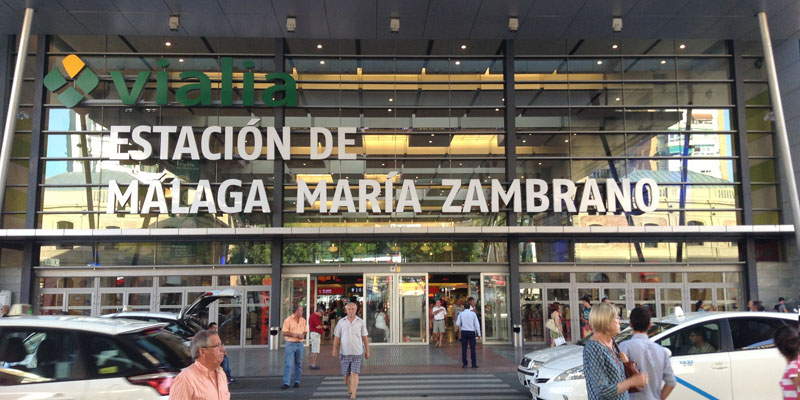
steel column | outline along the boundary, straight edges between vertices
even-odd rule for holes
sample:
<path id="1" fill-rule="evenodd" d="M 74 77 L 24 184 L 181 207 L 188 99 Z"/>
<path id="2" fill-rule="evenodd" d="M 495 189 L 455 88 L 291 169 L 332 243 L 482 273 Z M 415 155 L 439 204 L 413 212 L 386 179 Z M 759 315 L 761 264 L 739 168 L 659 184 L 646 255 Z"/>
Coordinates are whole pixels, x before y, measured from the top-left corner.
<path id="1" fill-rule="evenodd" d="M 26 220 L 25 227 L 28 229 L 37 229 L 37 214 L 40 198 L 39 183 L 41 167 L 42 167 L 41 157 L 43 149 L 43 137 L 42 133 L 44 121 L 43 109 L 43 105 L 46 101 L 46 97 L 43 81 L 45 74 L 47 59 L 48 38 L 44 35 L 39 36 L 35 64 L 34 103 L 32 113 L 32 125 L 30 151 L 29 173 L 28 182 L 28 195 L 26 207 Z"/>
<path id="2" fill-rule="evenodd" d="M 791 211 L 795 233 L 795 239 L 796 249 L 800 249 L 800 203 L 792 162 L 792 158 L 784 116 L 782 103 L 768 25 L 766 12 L 758 12 L 758 19 L 764 56 L 764 63 L 767 69 L 768 80 L 770 96 L 775 117 L 776 131 L 775 139 L 780 150 L 779 161 L 785 180 L 784 184 L 789 194 Z"/>
<path id="3" fill-rule="evenodd" d="M 279 331 L 282 323 L 280 313 L 281 309 L 282 263 L 283 239 L 276 238 L 271 241 L 271 275 L 270 310 L 270 324 L 271 333 L 277 329 Z M 279 153 L 274 162 L 273 207 L 272 205 L 271 227 L 281 227 L 283 223 L 283 211 L 284 161 Z M 275 63 L 276 71 L 281 72 L 285 71 L 284 55 L 286 47 L 283 39 L 275 39 Z M 275 108 L 275 130 L 281 131 L 285 123 L 285 110 L 281 108 Z M 270 334 L 270 349 L 278 349 L 279 336 Z"/>
<path id="4" fill-rule="evenodd" d="M 504 40 L 503 45 L 503 56 L 504 94 L 505 103 L 504 114 L 505 148 L 506 163 L 505 164 L 505 182 L 513 182 L 516 177 L 517 158 L 516 153 L 516 129 L 515 118 L 516 114 L 515 97 L 515 62 L 514 40 Z M 511 338 L 515 336 L 513 328 L 521 323 L 520 293 L 519 284 L 520 280 L 519 261 L 519 240 L 515 237 L 509 237 L 507 241 L 507 252 L 509 271 L 509 311 L 511 318 Z M 517 226 L 517 215 L 511 207 L 507 212 L 507 226 Z M 512 341 L 516 346 L 522 342 Z"/>

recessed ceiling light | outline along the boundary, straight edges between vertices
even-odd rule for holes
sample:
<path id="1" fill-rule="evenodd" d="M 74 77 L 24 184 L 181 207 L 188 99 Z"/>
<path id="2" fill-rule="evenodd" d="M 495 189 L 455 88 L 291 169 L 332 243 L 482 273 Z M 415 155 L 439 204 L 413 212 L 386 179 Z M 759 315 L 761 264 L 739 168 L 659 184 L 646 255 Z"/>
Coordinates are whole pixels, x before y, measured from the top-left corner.
<path id="1" fill-rule="evenodd" d="M 389 112 L 390 112 L 393 110 L 390 108 L 386 110 Z"/>
<path id="2" fill-rule="evenodd" d="M 616 97 L 615 100 L 615 101 L 619 101 L 622 99 L 620 97 Z"/>
<path id="3" fill-rule="evenodd" d="M 382 163 L 381 166 L 385 166 L 385 163 Z"/>
<path id="4" fill-rule="evenodd" d="M 388 100 L 389 102 L 393 102 L 393 98 L 389 98 Z"/>
<path id="5" fill-rule="evenodd" d="M 320 60 L 320 64 L 324 65 L 325 64 L 325 60 Z"/>
<path id="6" fill-rule="evenodd" d="M 679 47 L 681 49 L 685 49 L 686 47 L 686 45 L 684 44 L 680 44 Z"/>
<path id="7" fill-rule="evenodd" d="M 501 101 L 505 102 L 505 98 L 502 98 Z"/>
<path id="8" fill-rule="evenodd" d="M 522 143 L 526 143 L 526 140 L 524 139 L 523 138 Z"/>
<path id="9" fill-rule="evenodd" d="M 459 61 L 455 61 L 455 65 L 459 65 L 462 63 Z"/>
<path id="10" fill-rule="evenodd" d="M 183 58 L 179 58 L 178 60 L 181 64 L 182 62 L 183 64 L 184 60 Z"/>
<path id="11" fill-rule="evenodd" d="M 597 63 L 597 65 L 602 65 L 603 63 L 603 61 L 602 60 L 598 60 Z"/>
<path id="12" fill-rule="evenodd" d="M 316 47 L 318 49 L 322 49 L 323 47 L 323 45 L 321 44 L 317 44 Z"/>
<path id="13" fill-rule="evenodd" d="M 569 142 L 569 139 L 565 139 L 564 142 L 567 143 Z"/>
<path id="14" fill-rule="evenodd" d="M 169 41 L 166 41 L 165 44 L 165 46 L 169 47 L 173 44 Z"/>
<path id="15" fill-rule="evenodd" d="M 428 142 L 429 144 L 433 144 L 431 143 L 434 141 L 430 140 Z"/>
<path id="16" fill-rule="evenodd" d="M 662 65 L 667 63 L 667 61 L 665 60 L 661 60 L 660 62 Z"/>
<path id="17" fill-rule="evenodd" d="M 462 44 L 461 47 L 462 50 L 464 50 L 468 47 L 464 44 Z"/>
<path id="18" fill-rule="evenodd" d="M 542 162 L 540 162 L 537 164 L 541 166 L 542 164 Z"/>
<path id="19" fill-rule="evenodd" d="M 613 44 L 612 47 L 612 49 L 618 49 L 619 46 L 617 44 Z"/>
<path id="20" fill-rule="evenodd" d="M 463 166 L 463 163 L 461 162 L 459 162 L 459 166 Z"/>
<path id="21" fill-rule="evenodd" d="M 497 112 L 501 110 L 499 108 L 495 108 L 496 113 Z"/>

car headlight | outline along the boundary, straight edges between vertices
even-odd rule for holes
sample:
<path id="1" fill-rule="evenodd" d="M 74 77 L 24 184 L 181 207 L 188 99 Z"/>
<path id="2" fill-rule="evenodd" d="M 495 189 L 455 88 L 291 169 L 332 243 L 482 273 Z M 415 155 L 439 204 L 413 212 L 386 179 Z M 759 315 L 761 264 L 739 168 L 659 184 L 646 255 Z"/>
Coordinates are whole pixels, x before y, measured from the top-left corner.
<path id="1" fill-rule="evenodd" d="M 530 367 L 532 369 L 540 369 L 544 364 L 544 362 L 534 360 L 534 361 L 531 362 Z"/>
<path id="2" fill-rule="evenodd" d="M 585 378 L 584 373 L 584 366 L 579 366 L 567 370 L 559 375 L 553 380 L 560 381 L 577 380 Z"/>

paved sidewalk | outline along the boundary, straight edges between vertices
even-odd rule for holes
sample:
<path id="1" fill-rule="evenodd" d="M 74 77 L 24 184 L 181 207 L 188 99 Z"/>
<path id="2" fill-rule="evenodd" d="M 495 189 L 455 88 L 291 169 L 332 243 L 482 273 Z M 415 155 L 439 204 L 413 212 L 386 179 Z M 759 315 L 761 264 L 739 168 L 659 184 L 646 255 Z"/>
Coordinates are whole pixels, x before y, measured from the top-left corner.
<path id="1" fill-rule="evenodd" d="M 378 374 L 392 374 L 461 373 L 465 372 L 461 367 L 461 344 L 449 344 L 439 348 L 429 345 L 395 345 L 371 346 L 371 358 L 363 363 L 362 370 L 363 375 Z M 238 377 L 251 377 L 280 376 L 283 372 L 284 350 L 271 351 L 267 349 L 246 349 L 228 348 L 228 353 L 233 376 Z M 510 373 L 516 371 L 516 367 L 524 354 L 539 347 L 514 348 L 510 345 L 484 345 L 478 344 L 477 351 L 479 368 L 475 371 L 482 373 Z M 332 345 L 322 346 L 319 361 L 320 370 L 309 370 L 310 351 L 307 346 L 304 351 L 303 372 L 304 376 L 319 376 L 340 375 L 339 361 L 331 355 Z"/>

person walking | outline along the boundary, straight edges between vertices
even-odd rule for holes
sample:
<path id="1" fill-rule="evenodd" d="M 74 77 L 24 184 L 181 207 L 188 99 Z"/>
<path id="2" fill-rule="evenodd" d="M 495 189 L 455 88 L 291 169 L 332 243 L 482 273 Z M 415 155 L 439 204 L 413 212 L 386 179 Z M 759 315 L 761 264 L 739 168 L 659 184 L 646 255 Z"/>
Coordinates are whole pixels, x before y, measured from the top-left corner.
<path id="1" fill-rule="evenodd" d="M 303 306 L 299 305 L 295 306 L 293 314 L 286 318 L 283 324 L 282 332 L 286 340 L 283 379 L 283 384 L 280 389 L 289 389 L 292 375 L 292 370 L 294 370 L 294 388 L 299 387 L 302 370 L 302 366 L 304 343 L 305 338 L 308 331 L 308 326 L 306 320 L 302 317 L 303 311 Z"/>
<path id="2" fill-rule="evenodd" d="M 339 321 L 336 327 L 332 355 L 334 357 L 338 357 L 345 382 L 347 386 L 350 399 L 356 399 L 356 395 L 357 391 L 362 360 L 362 354 L 364 359 L 370 359 L 370 353 L 367 328 L 364 320 L 357 316 L 357 308 L 356 304 L 351 302 L 346 305 L 345 309 L 346 313 L 346 317 Z"/>
<path id="3" fill-rule="evenodd" d="M 620 320 L 616 308 L 610 304 L 602 303 L 592 308 L 589 321 L 593 332 L 592 338 L 585 343 L 583 351 L 584 365 L 584 372 L 589 400 L 630 400 L 628 390 L 632 388 L 642 389 L 648 383 L 647 373 L 641 373 L 627 379 L 623 365 L 628 359 L 626 355 L 617 351 L 613 338 L 620 332 Z"/>
<path id="4" fill-rule="evenodd" d="M 442 306 L 442 301 L 437 299 L 432 310 L 433 322 L 433 331 L 434 341 L 437 347 L 441 347 L 442 338 L 446 330 L 445 320 L 447 311 L 445 307 Z"/>
<path id="5" fill-rule="evenodd" d="M 627 355 L 629 359 L 635 362 L 640 372 L 647 373 L 648 382 L 641 392 L 630 393 L 631 400 L 665 400 L 677 384 L 671 365 L 669 351 L 649 339 L 648 332 L 651 327 L 651 313 L 644 308 L 638 307 L 632 310 L 630 314 L 630 321 L 633 331 L 632 339 L 622 342 L 619 346 L 621 352 Z"/>
<path id="6" fill-rule="evenodd" d="M 217 331 L 204 330 L 197 333 L 191 340 L 190 351 L 195 362 L 180 372 L 171 385 L 169 399 L 174 400 L 230 400 L 230 395 L 225 374 L 220 366 L 225 354 L 225 350 Z"/>
<path id="7" fill-rule="evenodd" d="M 467 302 L 473 307 L 467 308 L 458 315 L 455 325 L 459 327 L 461 331 L 462 355 L 462 368 L 467 368 L 467 347 L 470 346 L 470 353 L 472 364 L 472 368 L 478 368 L 476 356 L 476 345 L 477 341 L 481 336 L 480 323 L 474 310 L 474 298 L 470 297 Z"/>
<path id="8" fill-rule="evenodd" d="M 229 364 L 229 359 L 226 352 L 223 346 L 224 356 L 221 366 L 226 376 L 228 384 L 235 383 L 237 380 L 231 376 L 231 372 Z M 208 326 L 209 331 L 218 332 L 218 326 L 216 322 L 211 322 Z"/>
<path id="9" fill-rule="evenodd" d="M 591 296 L 587 295 L 582 298 L 583 308 L 581 315 L 581 338 L 585 337 L 591 334 L 591 329 L 589 323 L 589 316 L 592 308 L 591 301 L 592 300 Z"/>
<path id="10" fill-rule="evenodd" d="M 778 302 L 775 307 L 775 311 L 777 312 L 784 313 L 788 313 L 789 311 L 785 304 L 785 298 L 783 297 L 779 297 Z"/>
<path id="11" fill-rule="evenodd" d="M 563 334 L 563 326 L 561 316 L 560 307 L 560 303 L 556 302 L 551 305 L 550 318 L 547 324 L 551 340 L 551 347 L 556 347 L 563 344 L 567 344 Z"/>
<path id="12" fill-rule="evenodd" d="M 787 365 L 780 383 L 784 400 L 797 400 L 800 387 L 800 378 L 798 378 L 798 371 L 800 368 L 800 362 L 797 357 L 800 353 L 800 339 L 796 328 L 789 326 L 783 326 L 776 330 L 774 337 L 774 342 L 777 348 L 787 361 Z"/>
<path id="13" fill-rule="evenodd" d="M 321 340 L 326 328 L 321 318 L 325 310 L 323 306 L 317 306 L 316 311 L 309 316 L 309 324 L 311 348 L 310 370 L 319 370 L 320 368 L 317 364 L 318 358 L 320 351 Z"/>

